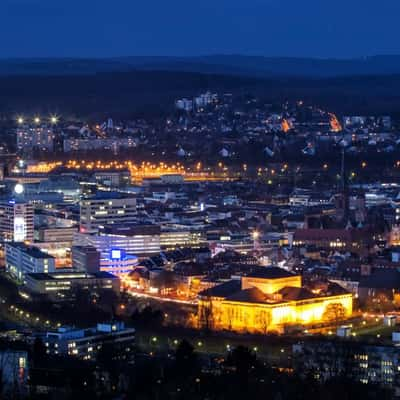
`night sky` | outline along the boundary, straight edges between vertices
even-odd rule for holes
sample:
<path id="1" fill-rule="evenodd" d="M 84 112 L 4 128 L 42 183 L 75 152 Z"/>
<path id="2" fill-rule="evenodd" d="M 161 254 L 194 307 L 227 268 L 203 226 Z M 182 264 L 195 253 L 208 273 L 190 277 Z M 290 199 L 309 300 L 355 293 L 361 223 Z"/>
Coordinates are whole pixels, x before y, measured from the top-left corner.
<path id="1" fill-rule="evenodd" d="M 0 57 L 59 57 L 68 56 L 93 57 L 135 55 L 177 55 L 240 54 L 278 56 L 354 57 L 381 54 L 400 54 L 400 0 L 394 0 L 214 0 L 0 0 Z"/>

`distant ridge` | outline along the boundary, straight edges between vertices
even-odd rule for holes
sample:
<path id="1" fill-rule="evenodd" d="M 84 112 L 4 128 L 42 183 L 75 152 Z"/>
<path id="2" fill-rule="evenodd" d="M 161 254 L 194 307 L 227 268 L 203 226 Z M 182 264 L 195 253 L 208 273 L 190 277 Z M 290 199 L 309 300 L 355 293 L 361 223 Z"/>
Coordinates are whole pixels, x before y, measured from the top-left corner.
<path id="1" fill-rule="evenodd" d="M 296 77 L 281 77 L 261 78 L 228 74 L 211 74 L 191 72 L 146 70 L 129 71 L 83 74 L 49 74 L 43 75 L 33 74 L 0 76 L 0 120 L 2 115 L 37 114 L 46 113 L 69 114 L 82 117 L 103 118 L 107 117 L 126 118 L 134 115 L 142 117 L 149 116 L 159 116 L 173 111 L 175 99 L 182 97 L 190 97 L 209 89 L 221 93 L 231 93 L 237 96 L 255 95 L 263 102 L 280 104 L 284 101 L 296 101 L 301 99 L 306 103 L 317 104 L 338 114 L 355 113 L 355 115 L 385 115 L 400 116 L 400 74 L 361 76 L 343 76 L 322 78 Z"/>
<path id="2" fill-rule="evenodd" d="M 282 77 L 292 77 L 325 78 L 334 77 L 400 74 L 400 55 L 387 55 L 350 59 L 333 59 L 255 56 L 231 55 L 210 55 L 193 57 L 133 56 L 109 58 L 49 58 L 27 59 L 0 59 L 0 75 L 81 75 L 108 72 L 127 72 L 135 70 L 160 71 L 180 71 L 211 74 L 236 75 L 261 78 Z"/>

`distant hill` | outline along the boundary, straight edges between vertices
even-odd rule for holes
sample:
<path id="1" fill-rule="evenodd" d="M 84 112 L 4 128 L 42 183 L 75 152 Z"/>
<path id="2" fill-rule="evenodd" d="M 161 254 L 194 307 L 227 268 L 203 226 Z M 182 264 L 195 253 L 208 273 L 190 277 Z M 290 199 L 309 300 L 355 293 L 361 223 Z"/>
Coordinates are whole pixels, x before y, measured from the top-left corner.
<path id="1" fill-rule="evenodd" d="M 117 116 L 121 117 L 155 115 L 173 110 L 174 100 L 180 97 L 191 97 L 208 89 L 222 93 L 229 92 L 237 95 L 252 94 L 267 102 L 281 102 L 287 100 L 304 100 L 309 103 L 317 104 L 337 113 L 382 114 L 400 115 L 400 75 L 326 77 L 322 78 L 296 77 L 276 77 L 265 78 L 177 71 L 153 71 L 136 70 L 127 72 L 100 72 L 88 74 L 42 75 L 28 75 L 0 76 L 0 113 L 6 116 L 13 114 L 49 113 L 54 112 L 82 117 L 92 117 Z"/>
<path id="2" fill-rule="evenodd" d="M 400 55 L 375 56 L 353 59 L 290 58 L 232 55 L 211 55 L 209 56 L 187 57 L 136 56 L 128 57 L 89 59 L 76 58 L 54 59 L 6 59 L 0 60 L 0 75 L 72 75 L 93 74 L 101 72 L 127 72 L 137 70 L 178 71 L 195 72 L 209 74 L 238 75 L 264 78 L 279 77 L 312 77 L 317 78 L 362 75 L 383 75 L 400 74 Z"/>

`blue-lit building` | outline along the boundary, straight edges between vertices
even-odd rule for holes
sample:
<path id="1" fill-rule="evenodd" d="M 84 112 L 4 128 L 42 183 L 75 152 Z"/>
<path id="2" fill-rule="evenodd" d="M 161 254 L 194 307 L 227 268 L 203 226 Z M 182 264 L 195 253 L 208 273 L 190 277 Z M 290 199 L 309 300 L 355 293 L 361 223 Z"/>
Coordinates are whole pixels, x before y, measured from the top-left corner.
<path id="1" fill-rule="evenodd" d="M 123 250 L 119 249 L 112 249 L 109 253 L 109 257 L 101 259 L 100 271 L 108 272 L 114 274 L 112 275 L 121 276 L 126 275 L 133 271 L 138 264 L 139 260 L 137 256 L 128 254 Z"/>

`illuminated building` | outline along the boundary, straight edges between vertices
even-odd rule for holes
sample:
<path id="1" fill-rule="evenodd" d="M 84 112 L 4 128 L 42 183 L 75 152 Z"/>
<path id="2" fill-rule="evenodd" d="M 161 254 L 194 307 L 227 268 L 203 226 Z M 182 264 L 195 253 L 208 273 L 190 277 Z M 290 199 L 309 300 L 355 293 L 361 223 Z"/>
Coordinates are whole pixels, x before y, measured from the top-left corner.
<path id="1" fill-rule="evenodd" d="M 120 282 L 119 278 L 109 273 L 105 272 L 90 273 L 84 272 L 74 272 L 37 273 L 29 273 L 25 275 L 24 284 L 25 289 L 31 294 L 49 297 L 53 301 L 63 301 L 73 299 L 75 294 L 76 290 L 87 290 L 91 292 L 109 290 L 119 294 Z"/>
<path id="2" fill-rule="evenodd" d="M 198 109 L 200 109 L 214 103 L 218 103 L 218 94 L 216 93 L 212 93 L 208 91 L 208 92 L 203 93 L 193 99 L 194 103 Z"/>
<path id="3" fill-rule="evenodd" d="M 109 170 L 111 171 L 96 171 L 93 173 L 93 177 L 96 183 L 108 187 L 118 187 L 125 186 L 130 184 L 131 178 L 129 170 L 119 170 L 115 171 Z"/>
<path id="4" fill-rule="evenodd" d="M 63 149 L 65 153 L 70 152 L 78 151 L 103 150 L 112 150 L 116 154 L 122 147 L 127 149 L 136 147 L 137 143 L 136 139 L 131 137 L 126 138 L 114 138 L 76 139 L 65 139 L 63 142 Z"/>
<path id="5" fill-rule="evenodd" d="M 71 268 L 71 251 L 72 241 L 65 242 L 59 241 L 54 241 L 40 242 L 36 241 L 31 243 L 32 246 L 54 257 L 55 259 L 55 263 L 56 269 L 63 268 Z"/>
<path id="6" fill-rule="evenodd" d="M 165 231 L 161 231 L 160 236 L 160 245 L 162 249 L 167 250 L 173 250 L 177 248 L 186 247 L 199 247 L 204 241 L 201 233 L 182 230 L 167 230 Z"/>
<path id="7" fill-rule="evenodd" d="M 125 251 L 118 249 L 111 249 L 108 259 L 102 259 L 101 262 L 100 270 L 108 272 L 120 277 L 128 274 L 133 271 L 138 264 L 138 257 L 131 255 L 125 253 Z"/>
<path id="8" fill-rule="evenodd" d="M 9 202 L 0 202 L 0 230 L 4 241 L 8 242 L 12 241 L 16 242 L 33 241 L 34 235 L 34 210 L 33 205 L 21 200 L 10 200 Z"/>
<path id="9" fill-rule="evenodd" d="M 198 315 L 199 326 L 219 330 L 231 330 L 240 332 L 261 333 L 272 331 L 280 331 L 287 325 L 305 325 L 318 322 L 327 322 L 339 317 L 344 318 L 352 315 L 352 294 L 335 284 L 331 284 L 327 290 L 315 293 L 302 286 L 302 280 L 300 275 L 295 275 L 277 267 L 265 267 L 239 279 L 235 279 L 213 287 L 204 291 L 199 294 Z"/>
<path id="10" fill-rule="evenodd" d="M 64 227 L 60 226 L 47 226 L 43 227 L 39 227 L 35 232 L 35 240 L 46 242 L 71 242 L 72 244 L 73 236 L 74 232 L 76 232 L 77 228 L 68 226 Z"/>
<path id="11" fill-rule="evenodd" d="M 62 226 L 62 224 L 54 223 L 47 225 L 41 226 L 35 230 L 35 240 L 31 245 L 40 249 L 40 250 L 53 256 L 56 260 L 56 268 L 67 268 L 71 267 L 71 250 L 73 239 L 73 235 L 77 230 L 77 228 L 73 226 Z"/>
<path id="12" fill-rule="evenodd" d="M 192 111 L 193 109 L 193 100 L 182 98 L 183 99 L 178 99 L 175 103 L 176 108 L 180 110 L 188 111 Z"/>
<path id="13" fill-rule="evenodd" d="M 21 243 L 16 243 L 12 242 L 10 243 L 6 243 L 5 248 L 5 255 L 6 269 L 9 274 L 19 281 L 23 281 L 26 274 L 31 273 L 46 273 L 55 271 L 55 259 L 50 255 L 34 247 Z"/>
<path id="14" fill-rule="evenodd" d="M 160 245 L 160 227 L 156 225 L 129 225 L 111 225 L 104 228 L 97 234 L 88 234 L 80 232 L 74 234 L 74 245 L 91 246 L 95 247 L 100 254 L 100 267 L 108 265 L 111 252 L 114 249 L 123 250 L 126 254 L 130 254 L 139 257 L 144 257 L 152 255 L 159 254 L 161 250 Z"/>
<path id="15" fill-rule="evenodd" d="M 126 327 L 123 322 L 112 322 L 110 323 L 99 323 L 96 327 L 84 329 L 77 329 L 60 327 L 59 330 L 47 332 L 44 341 L 47 353 L 53 355 L 63 355 L 74 356 L 86 360 L 91 359 L 95 359 L 98 352 L 104 345 L 112 343 L 113 347 L 118 346 L 123 350 L 128 357 L 135 344 L 135 329 Z"/>
<path id="16" fill-rule="evenodd" d="M 389 237 L 389 244 L 392 246 L 399 246 L 400 244 L 400 226 L 397 224 L 396 224 L 392 226 Z M 400 211 L 400 209 L 396 209 L 396 221 L 398 218 L 398 211 Z"/>
<path id="17" fill-rule="evenodd" d="M 80 203 L 80 230 L 84 233 L 96 232 L 101 227 L 112 224 L 129 224 L 135 221 L 137 212 L 136 211 L 136 199 L 132 197 L 125 197 L 117 193 L 101 193 L 92 198 L 83 199 Z"/>
<path id="18" fill-rule="evenodd" d="M 32 152 L 33 149 L 38 149 L 48 151 L 52 151 L 54 143 L 54 134 L 52 129 L 45 126 L 35 127 L 31 127 L 25 126 L 18 129 L 16 134 L 17 140 L 17 150 L 24 153 L 28 152 Z"/>
<path id="19" fill-rule="evenodd" d="M 348 251 L 359 252 L 363 251 L 371 241 L 371 234 L 368 230 L 360 228 L 362 229 L 297 229 L 294 233 L 293 242 L 293 246 L 307 246 L 312 245 L 321 248 L 332 249 L 336 249 Z"/>
<path id="20" fill-rule="evenodd" d="M 330 127 L 332 132 L 340 132 L 342 129 L 342 127 L 340 123 L 335 114 L 331 113 L 329 113 L 330 121 Z"/>

